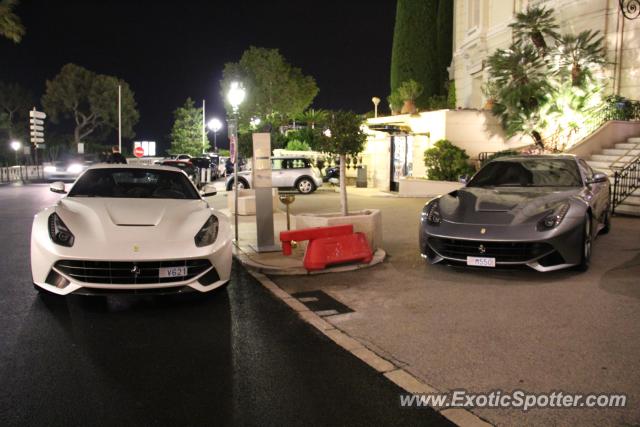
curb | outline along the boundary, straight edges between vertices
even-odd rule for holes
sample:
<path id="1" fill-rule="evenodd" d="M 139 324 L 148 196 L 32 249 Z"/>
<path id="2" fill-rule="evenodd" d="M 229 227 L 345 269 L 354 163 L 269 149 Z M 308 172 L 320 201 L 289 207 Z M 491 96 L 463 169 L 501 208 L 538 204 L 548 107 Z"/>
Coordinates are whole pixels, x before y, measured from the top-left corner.
<path id="1" fill-rule="evenodd" d="M 323 319 L 285 291 L 263 273 L 247 269 L 248 273 L 276 297 L 292 308 L 303 321 L 307 322 L 338 345 L 368 365 L 408 393 L 438 393 L 436 389 L 423 382 L 407 371 L 381 356 L 361 342 Z M 468 410 L 460 408 L 432 408 L 453 423 L 461 427 L 492 427 L 492 424 L 474 414 Z"/>

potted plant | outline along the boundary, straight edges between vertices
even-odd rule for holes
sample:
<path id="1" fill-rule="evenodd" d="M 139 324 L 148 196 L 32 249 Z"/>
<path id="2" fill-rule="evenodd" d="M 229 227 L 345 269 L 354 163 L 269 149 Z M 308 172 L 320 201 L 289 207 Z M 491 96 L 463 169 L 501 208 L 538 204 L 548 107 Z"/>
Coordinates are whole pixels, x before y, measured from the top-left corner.
<path id="1" fill-rule="evenodd" d="M 482 92 L 486 98 L 485 104 L 483 108 L 486 110 L 492 110 L 496 100 L 498 97 L 498 87 L 495 82 L 490 80 L 485 82 L 482 86 Z"/>
<path id="2" fill-rule="evenodd" d="M 424 89 L 421 84 L 414 80 L 410 79 L 410 80 L 403 82 L 398 89 L 399 94 L 404 103 L 401 112 L 403 114 L 412 114 L 416 112 L 415 100 L 422 94 Z"/>

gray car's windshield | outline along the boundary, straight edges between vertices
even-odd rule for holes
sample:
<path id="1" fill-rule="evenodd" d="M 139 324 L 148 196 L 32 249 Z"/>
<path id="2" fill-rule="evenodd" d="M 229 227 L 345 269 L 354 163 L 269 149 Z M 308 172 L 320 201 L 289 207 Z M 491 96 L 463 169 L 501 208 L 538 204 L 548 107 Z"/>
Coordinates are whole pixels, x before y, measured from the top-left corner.
<path id="1" fill-rule="evenodd" d="M 497 160 L 491 161 L 476 174 L 467 186 L 472 187 L 578 187 L 583 186 L 577 163 L 572 159 L 538 159 L 519 159 Z"/>
<path id="2" fill-rule="evenodd" d="M 187 178 L 180 172 L 176 172 L 160 170 L 142 169 L 106 168 L 89 170 L 79 178 L 69 193 L 69 197 L 96 197 L 119 198 L 145 198 L 168 199 L 198 199 L 199 195 Z"/>

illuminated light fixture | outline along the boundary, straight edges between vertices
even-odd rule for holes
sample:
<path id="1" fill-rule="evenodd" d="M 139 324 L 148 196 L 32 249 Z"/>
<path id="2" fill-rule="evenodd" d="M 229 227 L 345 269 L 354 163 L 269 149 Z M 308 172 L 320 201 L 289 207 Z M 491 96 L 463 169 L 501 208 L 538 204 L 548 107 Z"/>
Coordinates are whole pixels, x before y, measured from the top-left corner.
<path id="1" fill-rule="evenodd" d="M 13 150 L 17 152 L 21 147 L 22 146 L 21 142 L 15 140 L 11 142 L 10 145 Z"/>
<path id="2" fill-rule="evenodd" d="M 218 132 L 222 127 L 222 123 L 219 119 L 215 118 L 213 118 L 208 122 L 207 126 L 209 129 L 210 130 L 214 132 Z"/>
<path id="3" fill-rule="evenodd" d="M 238 110 L 239 105 L 243 102 L 246 94 L 245 90 L 241 83 L 235 81 L 231 83 L 229 91 L 227 97 L 228 103 L 233 107 L 234 112 Z"/>

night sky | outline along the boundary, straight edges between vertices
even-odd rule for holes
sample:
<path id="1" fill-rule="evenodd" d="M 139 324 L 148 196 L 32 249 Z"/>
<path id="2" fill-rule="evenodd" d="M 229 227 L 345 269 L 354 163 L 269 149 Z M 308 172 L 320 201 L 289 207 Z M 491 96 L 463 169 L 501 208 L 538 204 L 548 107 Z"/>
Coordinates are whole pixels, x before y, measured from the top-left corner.
<path id="1" fill-rule="evenodd" d="M 19 45 L 0 38 L 0 80 L 19 83 L 28 88 L 40 99 L 44 91 L 46 79 L 52 79 L 64 64 L 72 62 L 96 72 L 123 78 L 133 88 L 141 117 L 135 129 L 137 139 L 157 140 L 167 149 L 173 111 L 190 96 L 199 107 L 205 98 L 208 117 L 224 118 L 224 107 L 218 90 L 224 63 L 239 60 L 244 50 L 251 45 L 279 49 L 290 63 L 315 78 L 320 91 L 313 104 L 314 108 L 351 109 L 361 113 L 372 110 L 371 96 L 386 98 L 389 91 L 389 71 L 396 1 L 391 0 L 241 1 L 175 2 L 152 1 L 23 1 L 16 10 L 26 27 L 26 35 Z M 219 143 L 226 144 L 226 138 L 219 135 Z"/>

